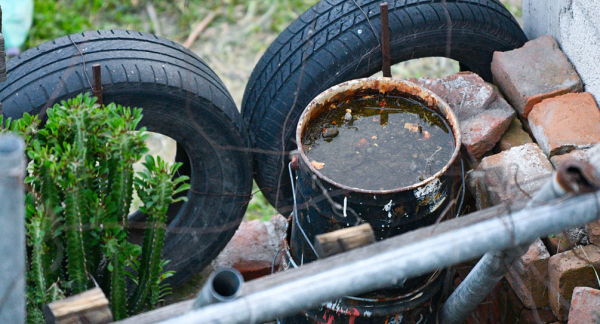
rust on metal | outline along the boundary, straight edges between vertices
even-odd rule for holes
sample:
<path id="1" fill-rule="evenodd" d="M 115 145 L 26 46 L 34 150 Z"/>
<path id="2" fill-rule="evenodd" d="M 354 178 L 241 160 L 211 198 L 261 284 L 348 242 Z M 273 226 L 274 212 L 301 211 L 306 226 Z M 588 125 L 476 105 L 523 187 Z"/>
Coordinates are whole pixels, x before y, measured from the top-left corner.
<path id="1" fill-rule="evenodd" d="M 93 84 L 94 82 L 93 89 L 92 88 L 94 95 L 98 98 L 97 103 L 102 106 L 103 104 L 103 90 L 102 83 L 101 70 L 101 66 L 100 64 L 96 64 L 92 66 L 93 78 Z"/>
<path id="2" fill-rule="evenodd" d="M 392 77 L 391 70 L 391 55 L 390 42 L 389 23 L 389 19 L 388 2 L 380 3 L 381 25 L 381 37 L 382 59 L 382 68 L 383 76 L 390 78 Z"/>
<path id="3" fill-rule="evenodd" d="M 562 164 L 557 172 L 556 177 L 558 183 L 565 191 L 578 194 L 583 193 L 591 193 L 600 190 L 600 181 L 594 167 L 590 164 L 576 159 L 569 159 Z"/>
<path id="4" fill-rule="evenodd" d="M 306 108 L 300 118 L 296 132 L 296 143 L 302 143 L 302 137 L 310 121 L 322 112 L 323 107 L 330 103 L 340 102 L 358 96 L 361 92 L 378 91 L 383 94 L 390 93 L 416 100 L 444 117 L 452 131 L 455 141 L 455 149 L 449 161 L 440 171 L 428 178 L 411 186 L 389 190 L 367 190 L 345 186 L 326 177 L 311 164 L 304 152 L 303 147 L 299 146 L 299 159 L 306 164 L 317 177 L 339 188 L 359 193 L 374 194 L 388 194 L 414 190 L 438 179 L 442 174 L 446 173 L 458 158 L 460 153 L 462 138 L 457 117 L 446 102 L 430 91 L 405 80 L 398 80 L 387 78 L 364 78 L 345 82 L 328 89 L 317 96 Z"/>

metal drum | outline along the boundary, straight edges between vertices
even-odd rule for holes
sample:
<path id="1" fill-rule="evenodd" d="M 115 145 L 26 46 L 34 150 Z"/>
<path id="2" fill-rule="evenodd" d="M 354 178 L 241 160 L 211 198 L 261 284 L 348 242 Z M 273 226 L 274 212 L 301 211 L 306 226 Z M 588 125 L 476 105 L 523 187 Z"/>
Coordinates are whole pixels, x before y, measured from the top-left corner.
<path id="1" fill-rule="evenodd" d="M 452 133 L 455 147 L 451 158 L 441 170 L 432 176 L 411 186 L 389 190 L 367 190 L 345 186 L 324 176 L 310 164 L 300 144 L 297 163 L 294 167 L 298 172 L 295 183 L 296 203 L 289 239 L 289 251 L 284 259 L 284 268 L 293 263 L 298 266 L 318 259 L 312 243 L 317 235 L 368 222 L 375 232 L 376 239 L 381 240 L 435 223 L 453 199 L 460 180 L 460 152 L 461 135 L 457 118 L 446 103 L 433 93 L 410 82 L 385 78 L 369 78 L 345 82 L 323 92 L 308 105 L 300 118 L 296 134 L 296 142 L 301 144 L 304 132 L 313 118 L 319 115 L 328 104 L 340 102 L 359 96 L 373 94 L 384 94 L 416 100 L 437 113 L 444 119 Z M 443 282 L 445 270 L 405 281 L 393 287 L 356 297 L 348 297 L 325 304 L 320 310 L 308 312 L 300 317 L 315 323 L 410 323 L 416 318 L 415 323 L 428 318 L 433 313 L 435 301 Z"/>

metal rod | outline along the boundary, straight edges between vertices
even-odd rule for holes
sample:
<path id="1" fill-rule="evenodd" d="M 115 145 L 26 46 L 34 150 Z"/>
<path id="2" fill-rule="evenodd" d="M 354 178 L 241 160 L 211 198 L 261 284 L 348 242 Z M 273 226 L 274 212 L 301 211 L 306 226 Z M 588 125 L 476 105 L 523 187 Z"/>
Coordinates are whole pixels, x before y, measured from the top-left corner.
<path id="1" fill-rule="evenodd" d="M 467 319 L 508 271 L 508 267 L 526 253 L 532 241 L 519 247 L 503 251 L 493 251 L 487 252 L 447 300 L 442 307 L 440 314 L 441 323 L 458 324 L 465 322 Z M 568 193 L 580 193 L 598 190 L 598 183 L 592 166 L 586 163 L 574 160 L 564 161 L 564 163 L 542 187 L 527 204 L 527 208 L 541 205 L 562 197 Z"/>
<path id="2" fill-rule="evenodd" d="M 380 3 L 381 25 L 381 36 L 382 58 L 382 68 L 383 76 L 391 78 L 392 77 L 391 70 L 391 57 L 390 40 L 389 19 L 388 2 Z"/>
<path id="3" fill-rule="evenodd" d="M 226 268 L 222 269 L 218 269 L 212 273 L 197 296 L 192 308 L 198 308 L 216 303 L 233 300 L 241 296 L 244 280 L 240 272 L 233 268 Z"/>
<path id="4" fill-rule="evenodd" d="M 531 242 L 540 237 L 592 222 L 600 218 L 600 192 L 595 192 L 512 213 L 507 212 L 503 215 L 435 236 L 418 239 L 403 246 L 399 245 L 392 249 L 382 248 L 394 243 L 400 236 L 322 260 L 260 280 L 254 281 L 264 287 L 232 302 L 216 304 L 189 312 L 182 316 L 164 322 L 167 323 L 260 323 L 320 306 L 324 302 L 345 296 L 359 294 L 393 285 L 406 278 L 411 278 L 443 268 L 478 258 L 489 251 L 510 249 Z"/>
<path id="5" fill-rule="evenodd" d="M 25 254 L 25 223 L 24 192 L 25 158 L 24 152 L 25 148 L 24 140 L 14 135 L 0 135 L 0 261 L 0 323 L 22 323 L 25 318 L 25 273 L 26 269 Z"/>
<path id="6" fill-rule="evenodd" d="M 93 91 L 94 95 L 98 98 L 97 103 L 102 106 L 104 104 L 103 101 L 103 91 L 102 80 L 101 65 L 99 64 L 95 64 L 92 66 L 93 78 L 94 85 L 93 87 Z"/>

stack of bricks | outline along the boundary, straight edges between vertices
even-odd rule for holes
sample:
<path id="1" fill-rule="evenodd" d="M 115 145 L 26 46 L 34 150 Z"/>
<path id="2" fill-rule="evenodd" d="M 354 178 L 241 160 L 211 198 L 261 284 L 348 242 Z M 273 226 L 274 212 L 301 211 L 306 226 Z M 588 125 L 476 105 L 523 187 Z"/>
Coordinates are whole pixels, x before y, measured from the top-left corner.
<path id="1" fill-rule="evenodd" d="M 472 170 L 468 172 L 468 185 L 478 210 L 530 198 L 548 181 L 555 169 L 570 158 L 588 160 L 591 147 L 600 141 L 600 111 L 592 95 L 583 91 L 584 86 L 577 72 L 552 37 L 545 36 L 529 42 L 519 49 L 494 54 L 492 68 L 495 85 L 489 84 L 473 73 L 463 72 L 440 79 L 421 78 L 408 80 L 434 92 L 449 104 L 459 119 L 463 139 L 462 147 Z M 596 315 L 588 311 L 600 294 L 580 288 L 578 295 L 574 293 L 575 287 L 597 288 L 600 281 L 595 275 L 595 270 L 600 271 L 600 222 L 540 239 L 531 245 L 522 258 L 512 265 L 506 277 L 470 318 L 469 323 L 495 322 L 512 323 L 559 323 L 569 321 L 578 324 Z M 461 265 L 454 284 L 458 285 L 468 272 L 469 265 Z M 576 297 L 582 302 L 574 303 Z"/>
<path id="2" fill-rule="evenodd" d="M 570 158 L 588 161 L 590 157 L 590 148 L 600 142 L 600 110 L 592 95 L 583 91 L 583 84 L 576 71 L 552 37 L 545 36 L 529 42 L 524 47 L 512 51 L 495 53 L 492 66 L 495 84 L 517 113 L 517 117 L 512 123 L 495 146 L 492 153 L 487 153 L 473 165 L 477 167 L 469 173 L 470 188 L 479 209 L 530 197 L 546 182 L 554 170 Z M 600 276 L 600 222 L 536 240 L 522 258 L 513 264 L 500 286 L 508 284 L 513 290 L 508 296 L 509 307 L 500 307 L 508 301 L 493 300 L 498 309 L 512 309 L 509 316 L 520 323 L 591 323 L 600 320 Z"/>

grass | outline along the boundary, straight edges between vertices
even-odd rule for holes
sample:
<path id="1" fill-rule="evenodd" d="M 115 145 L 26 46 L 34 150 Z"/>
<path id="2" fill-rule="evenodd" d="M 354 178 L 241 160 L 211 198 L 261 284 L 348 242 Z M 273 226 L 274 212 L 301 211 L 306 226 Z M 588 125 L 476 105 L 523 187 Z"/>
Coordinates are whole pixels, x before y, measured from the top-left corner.
<path id="1" fill-rule="evenodd" d="M 59 37 L 88 30 L 107 29 L 115 28 L 135 30 L 145 32 L 155 32 L 154 27 L 148 16 L 147 5 L 153 5 L 164 26 L 172 29 L 166 36 L 171 39 L 181 41 L 185 39 L 197 24 L 210 12 L 216 12 L 215 23 L 235 24 L 238 20 L 250 17 L 268 17 L 265 22 L 255 28 L 265 28 L 273 32 L 278 33 L 285 29 L 290 22 L 316 2 L 315 0 L 227 0 L 223 1 L 215 0 L 175 0 L 171 1 L 131 0 L 35 0 L 34 7 L 34 19 L 29 39 L 26 46 L 32 47 Z"/>

